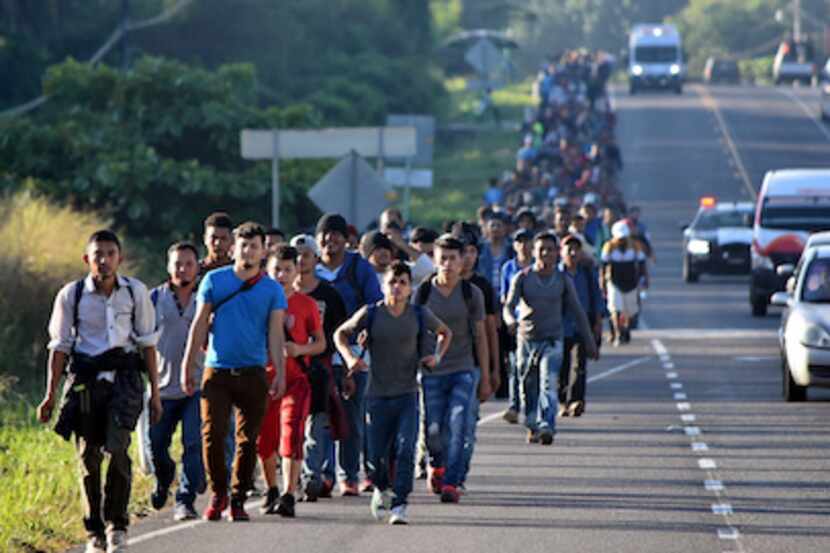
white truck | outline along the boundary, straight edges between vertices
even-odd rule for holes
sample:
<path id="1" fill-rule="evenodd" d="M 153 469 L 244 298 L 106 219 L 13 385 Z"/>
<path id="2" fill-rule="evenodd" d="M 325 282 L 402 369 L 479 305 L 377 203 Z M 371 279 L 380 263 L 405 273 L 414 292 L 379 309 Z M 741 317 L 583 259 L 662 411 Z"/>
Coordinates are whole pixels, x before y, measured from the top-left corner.
<path id="1" fill-rule="evenodd" d="M 632 95 L 643 89 L 650 88 L 658 88 L 674 90 L 678 94 L 682 94 L 686 73 L 681 36 L 675 26 L 664 24 L 638 24 L 633 27 L 629 37 L 628 64 L 629 90 Z"/>

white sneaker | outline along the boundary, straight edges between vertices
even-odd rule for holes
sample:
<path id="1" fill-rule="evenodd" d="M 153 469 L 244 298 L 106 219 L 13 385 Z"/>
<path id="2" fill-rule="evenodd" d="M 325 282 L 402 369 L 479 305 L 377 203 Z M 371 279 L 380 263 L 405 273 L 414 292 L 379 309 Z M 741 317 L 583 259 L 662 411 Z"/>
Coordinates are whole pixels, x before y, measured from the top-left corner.
<path id="1" fill-rule="evenodd" d="M 85 553 L 106 553 L 107 549 L 106 539 L 101 536 L 96 536 L 89 539 L 86 544 Z"/>
<path id="2" fill-rule="evenodd" d="M 389 519 L 389 525 L 404 525 L 408 524 L 408 520 L 406 510 L 406 505 L 399 505 L 391 508 L 391 515 Z"/>
<path id="3" fill-rule="evenodd" d="M 381 492 L 376 486 L 373 491 L 370 506 L 370 510 L 373 517 L 377 520 L 382 520 L 391 507 L 391 493 L 387 490 Z"/>
<path id="4" fill-rule="evenodd" d="M 127 535 L 126 531 L 120 530 L 114 530 L 107 533 L 107 546 L 106 553 L 123 553 L 127 551 Z"/>

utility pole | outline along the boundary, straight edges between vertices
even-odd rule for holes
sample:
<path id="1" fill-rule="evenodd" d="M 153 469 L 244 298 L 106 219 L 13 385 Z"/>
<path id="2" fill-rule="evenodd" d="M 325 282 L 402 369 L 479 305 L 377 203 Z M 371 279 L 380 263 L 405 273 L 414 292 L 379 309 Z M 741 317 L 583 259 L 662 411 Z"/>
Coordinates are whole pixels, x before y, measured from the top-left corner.
<path id="1" fill-rule="evenodd" d="M 122 71 L 127 72 L 129 64 L 128 51 L 128 28 L 130 12 L 130 0 L 122 0 L 122 4 L 121 25 L 122 29 L 121 44 L 121 55 Z"/>
<path id="2" fill-rule="evenodd" d="M 796 43 L 800 43 L 802 34 L 801 28 L 802 30 L 801 7 L 801 0 L 793 0 L 793 38 Z"/>

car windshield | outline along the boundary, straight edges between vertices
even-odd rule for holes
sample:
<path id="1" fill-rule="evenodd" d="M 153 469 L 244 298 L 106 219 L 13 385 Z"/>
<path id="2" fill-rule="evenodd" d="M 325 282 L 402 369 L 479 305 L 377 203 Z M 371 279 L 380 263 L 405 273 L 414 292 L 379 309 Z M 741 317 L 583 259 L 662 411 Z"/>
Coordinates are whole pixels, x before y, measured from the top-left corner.
<path id="1" fill-rule="evenodd" d="M 676 62 L 678 58 L 677 52 L 677 48 L 673 46 L 640 46 L 635 49 L 635 60 L 639 63 L 669 63 Z"/>
<path id="2" fill-rule="evenodd" d="M 744 227 L 751 228 L 752 224 L 751 217 L 747 217 L 750 212 L 732 211 L 720 211 L 706 210 L 700 212 L 692 227 L 696 230 L 714 230 L 724 227 Z"/>
<path id="3" fill-rule="evenodd" d="M 826 258 L 816 258 L 810 264 L 804 277 L 802 292 L 802 301 L 810 303 L 830 303 L 830 259 Z"/>
<path id="4" fill-rule="evenodd" d="M 790 197 L 772 197 L 765 200 L 761 215 L 760 224 L 763 228 L 813 232 L 830 229 L 830 197 L 826 196 L 812 197 L 808 196 Z"/>

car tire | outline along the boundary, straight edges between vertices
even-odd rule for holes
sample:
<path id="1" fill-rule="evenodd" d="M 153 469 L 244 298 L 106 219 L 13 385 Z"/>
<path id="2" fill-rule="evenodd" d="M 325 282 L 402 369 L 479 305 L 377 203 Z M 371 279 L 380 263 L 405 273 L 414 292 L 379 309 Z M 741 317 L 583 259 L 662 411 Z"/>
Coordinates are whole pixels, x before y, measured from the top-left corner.
<path id="1" fill-rule="evenodd" d="M 767 315 L 768 305 L 764 298 L 753 298 L 751 303 L 752 309 L 752 317 L 764 317 Z"/>
<path id="2" fill-rule="evenodd" d="M 696 283 L 699 279 L 699 274 L 694 271 L 691 266 L 691 263 L 687 254 L 684 258 L 682 269 L 684 282 L 689 283 Z"/>
<path id="3" fill-rule="evenodd" d="M 683 93 L 683 86 L 681 85 L 679 85 L 674 88 L 675 95 L 682 95 Z"/>
<path id="4" fill-rule="evenodd" d="M 782 355 L 782 370 L 783 396 L 786 402 L 804 402 L 807 398 L 807 387 L 799 385 L 794 381 L 787 362 L 785 352 Z"/>

